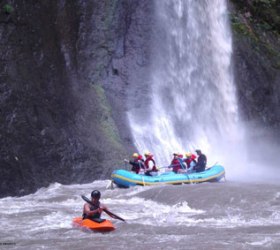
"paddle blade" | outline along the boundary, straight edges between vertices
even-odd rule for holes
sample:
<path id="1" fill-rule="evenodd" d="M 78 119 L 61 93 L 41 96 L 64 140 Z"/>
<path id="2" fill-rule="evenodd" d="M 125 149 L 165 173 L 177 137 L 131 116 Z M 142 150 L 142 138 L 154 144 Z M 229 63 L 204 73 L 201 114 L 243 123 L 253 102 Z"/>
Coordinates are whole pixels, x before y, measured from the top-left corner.
<path id="1" fill-rule="evenodd" d="M 107 214 L 113 218 L 118 219 L 125 222 L 125 219 L 122 218 L 113 213 L 106 209 L 103 209 L 103 211 L 107 213 Z"/>
<path id="2" fill-rule="evenodd" d="M 86 197 L 87 196 L 82 195 L 81 194 L 82 199 L 88 203 L 92 205 L 94 204 Z"/>

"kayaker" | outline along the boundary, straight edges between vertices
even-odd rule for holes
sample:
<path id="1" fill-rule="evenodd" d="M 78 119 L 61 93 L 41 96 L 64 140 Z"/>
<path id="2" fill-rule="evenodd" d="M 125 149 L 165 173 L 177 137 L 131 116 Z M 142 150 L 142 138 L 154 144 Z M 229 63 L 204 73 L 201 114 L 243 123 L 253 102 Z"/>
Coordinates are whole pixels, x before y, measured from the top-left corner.
<path id="1" fill-rule="evenodd" d="M 172 168 L 172 171 L 176 173 L 184 172 L 186 168 L 186 164 L 185 166 L 183 159 L 182 160 L 183 156 L 183 155 L 179 153 L 173 153 L 173 158 L 169 167 L 170 168 Z"/>
<path id="2" fill-rule="evenodd" d="M 91 194 L 91 202 L 93 205 L 86 203 L 84 204 L 83 213 L 83 219 L 90 219 L 94 221 L 100 219 L 103 209 L 107 209 L 107 207 L 99 202 L 101 195 L 100 191 L 96 190 L 93 190 Z"/>
<path id="3" fill-rule="evenodd" d="M 130 161 L 126 159 L 123 161 L 130 163 L 128 164 L 132 165 L 132 167 L 131 171 L 136 172 L 134 173 L 139 174 L 139 173 L 142 168 L 143 172 L 145 168 L 144 165 L 144 160 L 142 159 L 142 155 L 138 154 L 139 153 L 134 153 L 132 156 L 132 160 Z"/>
<path id="4" fill-rule="evenodd" d="M 157 175 L 158 170 L 156 166 L 155 160 L 153 159 L 153 155 L 148 151 L 144 153 L 145 158 L 146 158 L 144 162 L 145 170 L 145 175 L 152 176 Z"/>
<path id="5" fill-rule="evenodd" d="M 194 170 L 197 172 L 201 172 L 205 171 L 206 166 L 207 162 L 207 158 L 205 154 L 202 153 L 200 149 L 198 149 L 194 151 L 196 152 L 198 156 L 197 163 L 194 167 Z"/>

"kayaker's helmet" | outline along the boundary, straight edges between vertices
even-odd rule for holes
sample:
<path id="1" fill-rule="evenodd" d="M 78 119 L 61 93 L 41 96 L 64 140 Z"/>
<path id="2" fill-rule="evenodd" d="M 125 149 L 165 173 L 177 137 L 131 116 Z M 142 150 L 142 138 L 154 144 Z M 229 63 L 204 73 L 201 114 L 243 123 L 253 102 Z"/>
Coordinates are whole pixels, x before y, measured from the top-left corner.
<path id="1" fill-rule="evenodd" d="M 137 153 L 133 153 L 132 157 L 134 158 L 138 158 L 139 156 L 139 154 Z"/>
<path id="2" fill-rule="evenodd" d="M 187 152 L 185 155 L 187 156 L 185 157 L 191 157 L 192 155 L 192 153 L 191 152 Z"/>
<path id="3" fill-rule="evenodd" d="M 93 192 L 92 190 L 91 197 L 93 198 L 100 199 L 101 195 L 100 191 L 96 190 L 94 190 Z"/>

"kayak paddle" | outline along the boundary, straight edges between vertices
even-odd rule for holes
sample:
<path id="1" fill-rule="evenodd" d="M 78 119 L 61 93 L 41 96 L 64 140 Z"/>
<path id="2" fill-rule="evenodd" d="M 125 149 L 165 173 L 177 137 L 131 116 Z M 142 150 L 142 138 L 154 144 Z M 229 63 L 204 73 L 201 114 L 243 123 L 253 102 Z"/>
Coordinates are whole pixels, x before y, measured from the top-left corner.
<path id="1" fill-rule="evenodd" d="M 125 219 L 122 218 L 113 213 L 106 209 L 103 209 L 103 211 L 113 218 L 116 219 L 118 219 L 125 222 Z M 81 194 L 82 199 L 91 205 L 94 205 L 86 196 L 82 195 Z"/>

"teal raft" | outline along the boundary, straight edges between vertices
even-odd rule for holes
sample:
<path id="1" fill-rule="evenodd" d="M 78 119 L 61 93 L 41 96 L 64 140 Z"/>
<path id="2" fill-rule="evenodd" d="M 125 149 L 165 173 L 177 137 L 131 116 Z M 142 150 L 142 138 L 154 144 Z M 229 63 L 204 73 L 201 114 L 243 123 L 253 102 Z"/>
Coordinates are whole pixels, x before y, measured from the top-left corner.
<path id="1" fill-rule="evenodd" d="M 219 165 L 215 165 L 202 172 L 196 173 L 192 173 L 188 174 L 184 173 L 177 174 L 172 171 L 168 172 L 162 173 L 156 176 L 149 176 L 138 174 L 136 174 L 133 172 L 121 169 L 113 171 L 112 176 L 112 181 L 119 187 L 128 188 L 132 186 L 141 185 L 143 186 L 165 184 L 186 184 L 206 182 L 217 182 L 221 180 L 225 175 L 225 170 L 223 166 Z"/>

